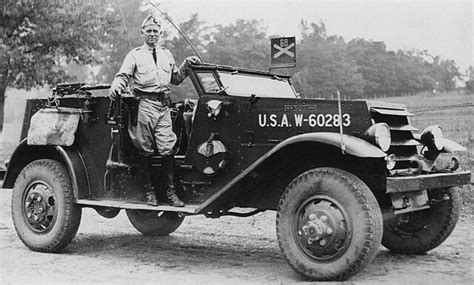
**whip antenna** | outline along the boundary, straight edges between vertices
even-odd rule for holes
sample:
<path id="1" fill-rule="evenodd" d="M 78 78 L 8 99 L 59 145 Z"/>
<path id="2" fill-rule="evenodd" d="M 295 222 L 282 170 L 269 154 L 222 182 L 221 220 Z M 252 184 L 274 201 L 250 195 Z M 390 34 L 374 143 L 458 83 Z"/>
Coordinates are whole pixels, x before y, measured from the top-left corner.
<path id="1" fill-rule="evenodd" d="M 132 45 L 128 30 L 126 24 L 125 17 L 122 9 L 120 5 L 118 5 L 119 9 L 121 13 L 122 21 L 127 37 L 130 47 L 131 50 L 133 48 Z"/>
<path id="2" fill-rule="evenodd" d="M 337 88 L 337 94 L 338 110 L 339 118 L 338 118 L 340 137 L 340 142 L 341 146 L 342 154 L 345 154 L 346 146 L 343 139 L 343 132 L 342 115 L 341 98 L 339 90 Z"/>
<path id="3" fill-rule="evenodd" d="M 192 49 L 198 58 L 203 62 L 205 61 L 203 59 L 196 49 L 191 43 L 187 37 L 174 23 L 167 15 L 163 12 L 153 3 L 149 0 L 148 1 L 148 2 L 155 10 L 159 12 L 161 16 L 173 26 L 184 39 Z"/>

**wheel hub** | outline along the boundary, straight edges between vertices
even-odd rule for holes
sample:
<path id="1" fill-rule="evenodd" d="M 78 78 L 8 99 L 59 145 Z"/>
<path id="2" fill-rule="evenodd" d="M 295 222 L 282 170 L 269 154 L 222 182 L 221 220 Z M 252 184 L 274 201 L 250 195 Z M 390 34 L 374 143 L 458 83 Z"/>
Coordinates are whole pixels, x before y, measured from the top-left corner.
<path id="1" fill-rule="evenodd" d="M 324 243 L 326 237 L 330 237 L 333 232 L 332 228 L 328 224 L 327 219 L 328 219 L 326 215 L 322 215 L 319 217 L 313 213 L 309 215 L 309 219 L 306 224 L 302 226 L 302 230 L 304 231 L 304 235 L 308 238 L 307 239 L 308 244 L 311 244 L 317 241 L 321 240 L 322 243 Z"/>
<path id="2" fill-rule="evenodd" d="M 323 260 L 329 260 L 336 257 L 345 251 L 345 246 L 349 239 L 349 232 L 347 229 L 347 224 L 344 212 L 332 198 L 328 197 L 324 198 L 315 198 L 304 204 L 300 209 L 297 222 L 297 235 L 300 246 L 307 254 L 316 259 Z"/>
<path id="3" fill-rule="evenodd" d="M 27 191 L 24 200 L 24 206 L 23 210 L 27 221 L 29 226 L 34 230 L 38 232 L 43 232 L 48 231 L 53 221 L 55 210 L 55 199 L 51 190 L 49 186 L 42 182 L 38 182 L 31 185 Z"/>

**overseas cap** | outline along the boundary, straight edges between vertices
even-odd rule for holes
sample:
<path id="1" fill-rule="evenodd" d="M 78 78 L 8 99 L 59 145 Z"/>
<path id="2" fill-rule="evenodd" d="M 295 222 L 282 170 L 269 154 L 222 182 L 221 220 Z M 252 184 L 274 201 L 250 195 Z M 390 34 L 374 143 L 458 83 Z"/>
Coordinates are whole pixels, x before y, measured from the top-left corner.
<path id="1" fill-rule="evenodd" d="M 150 14 L 144 20 L 141 26 L 141 28 L 144 28 L 145 26 L 152 25 L 157 25 L 159 27 L 161 26 L 160 22 L 154 15 Z"/>

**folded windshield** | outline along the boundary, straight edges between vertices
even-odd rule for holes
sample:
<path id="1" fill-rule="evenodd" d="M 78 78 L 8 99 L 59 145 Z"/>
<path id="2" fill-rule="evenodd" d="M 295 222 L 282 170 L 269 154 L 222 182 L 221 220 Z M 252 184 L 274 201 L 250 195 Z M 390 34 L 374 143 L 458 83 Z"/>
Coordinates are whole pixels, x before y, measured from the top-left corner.
<path id="1" fill-rule="evenodd" d="M 227 72 L 219 71 L 218 73 L 221 81 L 227 94 L 237 96 L 249 96 L 254 95 L 260 97 L 269 97 L 292 98 L 296 97 L 295 93 L 287 78 L 280 78 L 276 76 L 265 76 L 232 72 Z"/>
<path id="2" fill-rule="evenodd" d="M 205 93 L 220 93 L 224 91 L 227 94 L 231 96 L 250 96 L 254 95 L 260 97 L 294 98 L 296 98 L 295 92 L 288 78 L 281 78 L 274 75 L 263 75 L 248 73 L 240 73 L 237 71 L 226 71 L 218 70 L 217 73 L 210 71 L 200 71 L 196 73 L 201 83 Z"/>

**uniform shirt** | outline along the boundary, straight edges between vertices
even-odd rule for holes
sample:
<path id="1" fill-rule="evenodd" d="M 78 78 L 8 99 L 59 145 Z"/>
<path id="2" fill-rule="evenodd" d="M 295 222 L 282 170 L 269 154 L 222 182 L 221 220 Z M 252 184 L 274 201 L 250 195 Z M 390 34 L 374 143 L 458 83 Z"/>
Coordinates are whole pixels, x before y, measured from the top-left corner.
<path id="1" fill-rule="evenodd" d="M 165 48 L 160 46 L 156 47 L 156 51 L 157 63 L 155 64 L 153 57 L 153 48 L 145 44 L 136 48 L 129 52 L 125 58 L 123 63 L 119 71 L 115 76 L 113 85 L 120 85 L 123 91 L 131 78 L 131 88 L 146 92 L 170 92 L 170 83 L 176 85 L 180 84 L 187 76 L 184 65 L 178 68 L 170 51 Z"/>

